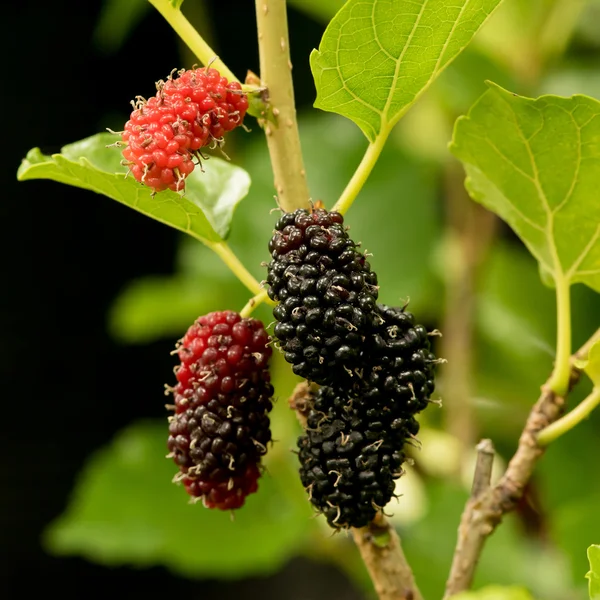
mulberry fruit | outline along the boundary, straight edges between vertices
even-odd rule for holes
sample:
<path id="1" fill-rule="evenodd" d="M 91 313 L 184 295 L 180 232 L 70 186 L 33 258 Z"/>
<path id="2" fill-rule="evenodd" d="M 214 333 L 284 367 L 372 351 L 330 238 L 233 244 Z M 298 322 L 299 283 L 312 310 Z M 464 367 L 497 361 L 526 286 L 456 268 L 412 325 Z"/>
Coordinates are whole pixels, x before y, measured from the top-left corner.
<path id="1" fill-rule="evenodd" d="M 371 328 L 371 315 L 375 309 L 378 292 L 377 278 L 365 256 L 350 238 L 344 226 L 342 214 L 321 209 L 312 210 L 299 209 L 294 212 L 283 214 L 277 222 L 269 246 L 272 258 L 268 266 L 267 284 L 269 297 L 279 303 L 272 312 L 276 320 L 274 334 L 281 346 L 286 360 L 292 364 L 294 373 L 321 385 L 340 385 L 357 377 L 362 345 Z"/>
<path id="2" fill-rule="evenodd" d="M 203 499 L 205 506 L 225 510 L 242 507 L 247 495 L 257 490 L 261 458 L 271 440 L 270 425 L 268 414 L 272 407 L 273 388 L 270 382 L 268 364 L 272 351 L 268 344 L 269 338 L 261 322 L 248 318 L 244 319 L 234 311 L 213 312 L 198 319 L 189 329 L 181 341 L 178 352 L 181 363 L 175 372 L 178 382 L 173 390 L 175 415 L 170 418 L 168 449 L 180 471 L 175 480 L 181 480 L 190 496 Z"/>
<path id="3" fill-rule="evenodd" d="M 395 418 L 394 429 L 389 429 L 388 419 L 380 411 L 380 406 L 374 405 L 370 407 L 356 399 L 352 400 L 335 392 L 332 388 L 322 387 L 316 393 L 313 406 L 307 420 L 307 431 L 298 439 L 301 480 L 308 492 L 310 500 L 317 510 L 325 515 L 328 523 L 334 528 L 359 527 L 366 526 L 394 495 L 395 481 L 403 473 L 402 466 L 405 459 L 404 443 L 418 432 L 418 423 L 413 417 Z"/>
<path id="4" fill-rule="evenodd" d="M 437 360 L 431 349 L 429 333 L 423 325 L 415 324 L 413 315 L 401 308 L 378 304 L 372 318 L 372 331 L 365 341 L 361 364 L 363 365 L 362 376 L 354 381 L 353 392 L 361 397 L 366 404 L 374 399 L 381 399 L 389 409 L 407 415 L 415 415 L 427 406 L 435 387 L 434 373 Z"/>
<path id="5" fill-rule="evenodd" d="M 402 465 L 405 459 L 404 447 L 414 439 L 420 428 L 415 416 L 427 406 L 434 388 L 434 371 L 437 361 L 430 348 L 429 334 L 424 326 L 414 324 L 414 317 L 403 309 L 378 304 L 372 316 L 372 329 L 364 344 L 361 376 L 349 387 L 342 388 L 322 387 L 308 403 L 310 408 L 307 419 L 307 431 L 298 440 L 301 479 L 315 508 L 324 514 L 329 524 L 336 528 L 365 526 L 374 518 L 377 511 L 385 506 L 394 495 L 395 481 L 403 472 Z"/>
<path id="6" fill-rule="evenodd" d="M 220 140 L 224 134 L 242 124 L 248 107 L 248 98 L 241 90 L 241 85 L 235 81 L 230 82 L 215 69 L 211 68 L 200 68 L 192 70 L 180 70 L 177 78 L 170 78 L 165 82 L 158 82 L 159 92 L 165 101 L 175 106 L 180 106 L 182 110 L 191 105 L 197 108 L 196 125 L 206 131 L 209 142 L 213 140 Z"/>
<path id="7" fill-rule="evenodd" d="M 249 102 L 238 82 L 229 82 L 214 69 L 202 69 L 181 70 L 176 78 L 171 77 L 157 84 L 158 93 L 147 101 L 139 96 L 122 135 L 122 141 L 126 146 L 123 151 L 124 159 L 135 179 L 157 191 L 169 189 L 179 191 L 184 189 L 185 178 L 194 170 L 195 162 L 201 159 L 200 151 L 204 146 L 221 143 L 223 134 L 242 124 Z"/>

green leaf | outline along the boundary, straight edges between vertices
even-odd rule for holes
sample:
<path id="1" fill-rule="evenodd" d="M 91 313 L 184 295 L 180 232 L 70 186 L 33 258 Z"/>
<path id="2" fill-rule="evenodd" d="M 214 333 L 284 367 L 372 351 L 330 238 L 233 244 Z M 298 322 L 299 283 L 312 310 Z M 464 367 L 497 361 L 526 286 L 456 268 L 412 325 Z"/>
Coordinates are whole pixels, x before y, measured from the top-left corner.
<path id="1" fill-rule="evenodd" d="M 187 179 L 185 196 L 168 190 L 152 195 L 151 190 L 140 184 L 131 177 L 126 177 L 126 170 L 120 163 L 122 157 L 119 148 L 106 148 L 116 140 L 112 134 L 102 133 L 65 146 L 60 154 L 46 156 L 37 148 L 30 151 L 18 170 L 17 176 L 20 181 L 35 179 L 49 179 L 105 195 L 159 221 L 189 234 L 202 241 L 217 242 L 228 236 L 232 216 L 237 205 L 248 193 L 250 178 L 244 170 L 216 157 L 212 157 L 203 164 L 204 173 L 198 166 Z"/>
<path id="2" fill-rule="evenodd" d="M 127 285 L 112 305 L 109 316 L 109 327 L 114 337 L 122 342 L 144 344 L 163 337 L 179 337 L 199 315 L 228 307 L 232 309 L 238 308 L 232 301 L 243 303 L 247 297 L 247 290 L 237 279 L 233 280 L 219 281 L 204 274 L 200 277 L 179 275 L 168 277 L 151 276 L 135 280 Z"/>
<path id="3" fill-rule="evenodd" d="M 582 282 L 600 292 L 600 204 L 596 201 L 600 182 L 600 101 L 583 96 L 570 97 L 544 96 L 534 100 L 518 96 L 490 83 L 490 89 L 476 102 L 467 115 L 457 120 L 450 149 L 465 165 L 467 176 L 466 186 L 472 197 L 505 220 L 521 238 L 538 261 L 542 272 L 570 283 Z"/>
<path id="4" fill-rule="evenodd" d="M 119 433 L 111 444 L 99 451 L 87 464 L 77 484 L 70 507 L 45 533 L 45 544 L 52 552 L 63 555 L 80 554 L 91 560 L 109 565 L 129 564 L 139 566 L 165 565 L 175 572 L 190 576 L 237 577 L 274 572 L 296 553 L 316 525 L 310 518 L 312 513 L 286 447 L 276 444 L 268 454 L 267 471 L 260 480 L 258 492 L 249 496 L 244 507 L 231 516 L 229 512 L 205 509 L 202 504 L 190 505 L 184 489 L 170 482 L 177 469 L 172 461 L 165 459 L 167 426 L 165 422 L 140 422 Z M 282 401 L 282 409 L 293 419 L 292 414 Z"/>
<path id="5" fill-rule="evenodd" d="M 318 50 L 312 50 L 310 61 L 317 90 L 316 107 L 327 111 L 336 112 L 353 120 L 363 131 L 370 141 L 389 130 L 436 77 L 464 48 L 501 0 L 415 0 L 408 2 L 385 0 L 349 0 L 337 14 L 326 29 Z"/>
<path id="6" fill-rule="evenodd" d="M 184 0 L 169 0 L 170 4 L 176 9 L 180 9 L 182 5 Z"/>
<path id="7" fill-rule="evenodd" d="M 505 587 L 492 585 L 475 591 L 462 592 L 456 595 L 452 596 L 452 600 L 533 600 L 533 598 L 529 592 L 523 588 L 517 587 Z"/>
<path id="8" fill-rule="evenodd" d="M 593 545 L 588 548 L 587 553 L 590 566 L 590 570 L 585 577 L 589 579 L 589 592 L 590 600 L 600 600 L 600 545 Z"/>

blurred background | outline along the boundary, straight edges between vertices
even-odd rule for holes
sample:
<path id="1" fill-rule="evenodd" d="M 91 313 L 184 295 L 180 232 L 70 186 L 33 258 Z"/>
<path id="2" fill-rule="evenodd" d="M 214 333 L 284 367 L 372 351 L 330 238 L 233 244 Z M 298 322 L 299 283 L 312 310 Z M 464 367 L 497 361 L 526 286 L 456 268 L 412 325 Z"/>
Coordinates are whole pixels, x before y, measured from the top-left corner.
<path id="1" fill-rule="evenodd" d="M 235 517 L 188 505 L 184 490 L 169 483 L 176 468 L 165 458 L 167 429 L 163 385 L 173 382 L 173 345 L 197 316 L 211 310 L 243 308 L 248 293 L 206 248 L 161 224 L 101 196 L 48 181 L 16 182 L 18 161 L 35 145 L 47 153 L 110 127 L 119 131 L 128 117 L 132 97 L 153 94 L 155 81 L 195 62 L 157 12 L 143 0 L 22 0 L 5 4 L 2 26 L 4 153 L 1 213 L 0 373 L 5 411 L 0 423 L 0 596 L 22 598 L 42 587 L 66 598 L 137 597 L 174 594 L 203 599 L 259 596 L 267 600 L 358 600 L 372 597 L 371 586 L 349 536 L 335 535 L 312 513 L 296 474 L 295 440 L 299 428 L 285 401 L 296 382 L 281 359 L 274 361 L 277 402 L 273 415 L 274 444 L 259 491 Z M 585 93 L 600 99 L 600 0 L 506 0 L 473 43 L 414 106 L 395 130 L 372 176 L 347 217 L 352 236 L 370 252 L 381 283 L 380 299 L 396 305 L 408 300 L 419 321 L 443 331 L 435 350 L 449 362 L 440 368 L 438 392 L 444 407 L 431 406 L 422 416 L 421 449 L 413 449 L 415 464 L 399 483 L 400 500 L 388 506 L 424 595 L 440 598 L 473 468 L 473 444 L 482 436 L 492 437 L 499 452 L 498 473 L 512 453 L 528 412 L 552 366 L 555 331 L 554 296 L 540 281 L 536 264 L 510 230 L 465 197 L 462 169 L 446 150 L 454 122 L 485 89 L 485 79 L 524 95 Z M 600 412 L 549 448 L 517 513 L 509 516 L 485 548 L 476 583 L 522 584 L 537 598 L 567 600 L 585 597 L 586 546 L 600 541 Z M 311 193 L 331 207 L 361 158 L 367 143 L 354 123 L 310 108 L 316 95 L 307 59 L 342 0 L 290 0 L 289 20 L 299 120 Z M 235 214 L 230 243 L 260 280 L 275 207 L 268 157 L 259 127 L 249 118 L 250 133 L 235 131 L 227 141 L 227 154 L 252 175 L 252 189 Z M 240 79 L 248 68 L 259 72 L 252 1 L 186 0 L 183 11 Z M 599 326 L 600 298 L 579 284 L 573 288 L 574 345 L 582 343 Z M 572 398 L 574 403 L 590 389 L 584 381 Z M 271 322 L 269 311 L 262 306 L 255 316 Z"/>

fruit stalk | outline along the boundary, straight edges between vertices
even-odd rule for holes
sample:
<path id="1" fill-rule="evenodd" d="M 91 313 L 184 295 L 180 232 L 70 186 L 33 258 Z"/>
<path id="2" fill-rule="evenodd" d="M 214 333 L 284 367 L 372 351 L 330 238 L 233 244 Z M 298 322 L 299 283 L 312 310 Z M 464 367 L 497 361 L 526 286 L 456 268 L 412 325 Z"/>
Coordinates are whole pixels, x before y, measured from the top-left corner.
<path id="1" fill-rule="evenodd" d="M 179 8 L 175 8 L 169 0 L 147 0 L 153 5 L 185 43 L 199 60 L 205 65 L 211 62 L 211 67 L 219 71 L 219 73 L 230 81 L 239 81 L 224 63 L 219 58 L 186 18 Z"/>
<path id="2" fill-rule="evenodd" d="M 267 87 L 263 97 L 269 106 L 269 115 L 260 121 L 266 136 L 274 177 L 275 187 L 279 204 L 287 213 L 299 208 L 309 208 L 309 195 L 302 155 L 296 115 L 289 48 L 289 41 L 285 0 L 256 0 L 256 7 L 261 83 Z"/>
<path id="3" fill-rule="evenodd" d="M 515 509 L 532 475 L 535 466 L 545 451 L 540 444 L 537 437 L 539 432 L 558 419 L 564 407 L 565 398 L 559 395 L 546 383 L 542 388 L 540 397 L 532 409 L 520 438 L 517 450 L 509 463 L 505 473 L 495 485 L 468 500 L 462 515 L 458 531 L 458 538 L 450 573 L 446 586 L 445 600 L 462 591 L 470 588 L 478 561 L 486 540 L 500 523 L 505 515 Z M 590 347 L 600 336 L 600 329 L 570 359 L 570 379 L 567 392 L 579 381 L 581 371 L 577 364 L 586 357 Z"/>

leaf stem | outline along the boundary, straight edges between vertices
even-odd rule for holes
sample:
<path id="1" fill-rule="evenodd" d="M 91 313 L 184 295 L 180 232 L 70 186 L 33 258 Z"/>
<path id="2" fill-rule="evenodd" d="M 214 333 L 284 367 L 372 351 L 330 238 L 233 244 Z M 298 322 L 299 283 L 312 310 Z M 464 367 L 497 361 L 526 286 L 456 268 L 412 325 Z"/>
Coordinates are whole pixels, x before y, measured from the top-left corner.
<path id="1" fill-rule="evenodd" d="M 225 241 L 219 242 L 205 242 L 223 261 L 244 285 L 257 297 L 263 291 L 260 284 L 245 267 L 230 247 Z"/>
<path id="2" fill-rule="evenodd" d="M 570 293 L 570 283 L 568 279 L 561 274 L 556 276 L 557 322 L 557 343 L 556 358 L 554 370 L 548 385 L 557 395 L 564 396 L 568 388 L 571 369 L 570 361 L 571 351 L 571 316 Z"/>
<path id="3" fill-rule="evenodd" d="M 389 135 L 389 131 L 382 131 L 368 147 L 359 165 L 332 210 L 345 214 L 352 204 L 364 185 L 375 165 Z"/>
<path id="4" fill-rule="evenodd" d="M 300 208 L 309 208 L 309 195 L 302 155 L 296 115 L 289 48 L 289 40 L 285 0 L 256 0 L 256 7 L 261 83 L 268 87 L 262 98 L 269 104 L 270 119 L 265 118 L 261 124 L 265 132 L 273 171 L 278 202 L 284 210 L 290 212 Z"/>
<path id="5" fill-rule="evenodd" d="M 211 66 L 218 70 L 222 76 L 226 77 L 230 81 L 240 81 L 220 59 L 191 24 L 183 14 L 180 9 L 176 9 L 169 0 L 148 0 L 160 13 L 200 61 L 206 66 L 211 61 Z"/>
<path id="6" fill-rule="evenodd" d="M 600 387 L 594 387 L 592 391 L 580 404 L 567 414 L 550 425 L 541 431 L 537 437 L 537 441 L 540 446 L 545 446 L 554 441 L 558 438 L 572 429 L 588 416 L 600 403 Z"/>
<path id="7" fill-rule="evenodd" d="M 268 300 L 267 290 L 263 290 L 259 293 L 251 298 L 240 312 L 243 319 L 249 317 L 256 308 L 265 301 L 270 302 L 269 298 Z"/>

